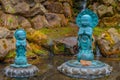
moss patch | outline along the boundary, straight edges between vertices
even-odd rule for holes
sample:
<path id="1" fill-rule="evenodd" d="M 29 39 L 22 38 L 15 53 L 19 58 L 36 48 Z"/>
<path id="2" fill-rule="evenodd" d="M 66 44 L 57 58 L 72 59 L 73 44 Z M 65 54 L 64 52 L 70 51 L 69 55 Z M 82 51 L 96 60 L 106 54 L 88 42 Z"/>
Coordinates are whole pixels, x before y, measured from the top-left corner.
<path id="1" fill-rule="evenodd" d="M 5 57 L 5 59 L 12 59 L 13 58 L 14 60 L 15 54 L 16 56 L 15 50 L 13 50 L 9 51 L 9 52 Z"/>
<path id="2" fill-rule="evenodd" d="M 101 27 L 103 28 L 99 27 L 95 27 L 93 33 L 95 36 L 99 36 L 103 33 L 109 29 L 110 28 L 105 28 Z"/>
<path id="3" fill-rule="evenodd" d="M 65 37 L 70 36 L 76 36 L 77 34 L 77 28 L 75 27 L 57 27 L 55 28 L 43 28 L 39 30 L 39 31 L 43 33 L 49 37 L 53 39 Z"/>

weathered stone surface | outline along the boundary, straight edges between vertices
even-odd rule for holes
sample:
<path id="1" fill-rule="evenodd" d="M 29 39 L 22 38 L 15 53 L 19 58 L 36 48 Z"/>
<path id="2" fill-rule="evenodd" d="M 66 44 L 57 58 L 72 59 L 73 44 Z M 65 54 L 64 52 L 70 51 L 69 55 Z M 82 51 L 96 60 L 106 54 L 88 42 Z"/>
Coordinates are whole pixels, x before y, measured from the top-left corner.
<path id="1" fill-rule="evenodd" d="M 72 16 L 72 12 L 70 4 L 65 2 L 66 3 L 63 3 L 64 8 L 64 12 L 65 16 L 71 18 Z"/>
<path id="2" fill-rule="evenodd" d="M 2 27 L 0 27 L 0 39 L 9 39 L 13 38 L 14 31 L 11 31 L 6 28 Z"/>
<path id="3" fill-rule="evenodd" d="M 39 16 L 34 17 L 31 21 L 33 25 L 33 28 L 38 29 L 40 29 L 44 27 L 48 27 L 49 25 L 48 21 L 46 20 L 45 16 L 37 15 Z"/>
<path id="4" fill-rule="evenodd" d="M 67 23 L 67 21 L 64 15 L 62 14 L 49 13 L 46 13 L 45 16 L 47 20 L 49 23 L 49 25 L 53 27 L 53 26 L 57 26 L 66 25 Z"/>
<path id="5" fill-rule="evenodd" d="M 6 38 L 7 34 L 8 36 L 10 32 L 7 28 L 0 27 L 0 39 L 5 38 Z"/>
<path id="6" fill-rule="evenodd" d="M 8 53 L 10 50 L 14 50 L 15 48 L 15 40 L 13 39 L 0 39 L 0 45 L 1 43 L 0 48 L 0 57 L 4 58 Z"/>
<path id="7" fill-rule="evenodd" d="M 36 3 L 34 7 L 30 9 L 30 11 L 28 13 L 24 14 L 26 17 L 32 17 L 36 15 L 41 14 L 42 15 L 46 13 L 47 11 L 42 4 L 38 3 Z"/>
<path id="8" fill-rule="evenodd" d="M 44 3 L 44 7 L 45 6 L 48 11 L 49 9 L 49 12 L 56 13 L 63 13 L 64 9 L 63 11 L 63 7 L 62 3 L 49 1 L 47 1 Z"/>
<path id="9" fill-rule="evenodd" d="M 19 3 L 15 6 L 13 6 L 13 8 L 15 12 L 13 13 L 17 13 L 26 14 L 30 9 L 29 4 L 28 4 L 25 2 L 21 2 Z M 24 6 L 24 7 L 23 8 L 23 6 Z"/>
<path id="10" fill-rule="evenodd" d="M 98 39 L 98 41 L 97 39 L 98 45 L 103 56 L 109 56 L 115 54 L 119 54 L 120 52 L 120 43 L 119 45 L 120 41 L 120 35 L 117 31 L 116 29 L 112 28 L 110 29 L 106 32 L 101 35 Z"/>
<path id="11" fill-rule="evenodd" d="M 102 17 L 107 16 L 105 17 L 109 16 L 112 16 L 114 14 L 113 7 L 111 6 L 107 7 L 109 6 L 104 5 L 100 5 L 99 7 L 98 5 L 97 11 L 100 17 Z"/>
<path id="12" fill-rule="evenodd" d="M 116 1 L 114 0 L 103 0 L 103 3 L 107 5 L 114 5 Z"/>
<path id="13" fill-rule="evenodd" d="M 54 40 L 54 47 L 55 45 L 54 49 L 54 53 L 58 54 L 62 52 L 65 52 L 67 54 L 76 54 L 77 50 L 76 51 L 77 45 L 77 38 L 75 37 L 66 37 L 68 38 L 57 39 L 59 40 Z"/>
<path id="14" fill-rule="evenodd" d="M 21 16 L 18 16 L 18 22 L 21 27 L 25 29 L 30 28 L 32 27 L 31 23 L 28 21 L 29 20 Z"/>
<path id="15" fill-rule="evenodd" d="M 3 26 L 8 28 L 9 29 L 16 29 L 17 28 L 19 24 L 18 25 L 18 20 L 16 16 L 8 14 L 2 14 L 1 17 L 1 22 Z"/>
<path id="16" fill-rule="evenodd" d="M 15 13 L 15 10 L 11 2 L 11 0 L 1 0 L 1 2 L 5 11 L 6 12 L 11 13 Z M 15 1 L 14 3 L 16 3 Z"/>

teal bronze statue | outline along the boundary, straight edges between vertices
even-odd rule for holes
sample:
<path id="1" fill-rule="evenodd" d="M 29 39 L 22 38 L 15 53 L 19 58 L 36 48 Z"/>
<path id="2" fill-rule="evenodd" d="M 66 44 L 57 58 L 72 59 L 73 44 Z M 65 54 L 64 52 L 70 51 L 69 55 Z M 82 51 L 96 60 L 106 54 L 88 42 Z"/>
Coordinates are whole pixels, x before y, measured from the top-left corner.
<path id="1" fill-rule="evenodd" d="M 92 44 L 93 38 L 92 40 L 93 29 L 98 23 L 98 18 L 96 14 L 91 11 L 87 9 L 83 10 L 78 16 L 77 15 L 76 22 L 79 28 L 78 35 L 78 47 L 79 51 L 77 57 L 77 59 L 78 61 L 83 60 L 91 61 L 94 60 L 93 50 L 92 49 Z"/>
<path id="2" fill-rule="evenodd" d="M 14 78 L 17 80 L 27 80 L 28 77 L 31 77 L 36 75 L 39 70 L 37 67 L 31 64 L 28 64 L 26 54 L 26 49 L 27 45 L 26 38 L 26 33 L 24 29 L 19 29 L 15 31 L 14 36 L 16 40 L 16 55 L 15 59 L 14 64 L 10 64 L 12 65 L 6 67 L 4 70 L 5 75 L 9 77 Z"/>
<path id="3" fill-rule="evenodd" d="M 58 70 L 64 74 L 70 77 L 77 78 L 85 78 L 87 80 L 93 80 L 93 79 L 102 77 L 110 75 L 111 71 L 112 71 L 112 67 L 107 64 L 97 60 L 94 60 L 93 48 L 92 47 L 93 39 L 92 34 L 93 36 L 93 31 L 94 27 L 98 24 L 98 17 L 95 13 L 88 9 L 83 9 L 85 10 L 81 10 L 83 11 L 79 13 L 76 19 L 76 22 L 79 28 L 78 35 L 78 48 L 77 59 L 73 60 L 69 60 L 58 67 Z"/>
<path id="4" fill-rule="evenodd" d="M 17 30 L 16 31 L 14 35 L 16 40 L 16 55 L 15 59 L 14 64 L 11 64 L 11 66 L 18 67 L 27 67 L 31 65 L 27 63 L 26 52 L 26 44 L 27 46 L 26 39 L 26 33 L 23 29 L 19 29 Z"/>

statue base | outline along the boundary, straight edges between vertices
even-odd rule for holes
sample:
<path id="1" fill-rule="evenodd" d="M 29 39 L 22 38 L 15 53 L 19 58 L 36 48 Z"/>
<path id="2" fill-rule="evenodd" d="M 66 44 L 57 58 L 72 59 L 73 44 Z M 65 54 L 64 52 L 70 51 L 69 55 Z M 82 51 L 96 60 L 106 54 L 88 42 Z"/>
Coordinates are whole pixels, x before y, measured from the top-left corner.
<path id="1" fill-rule="evenodd" d="M 12 64 L 9 66 L 19 68 L 23 67 L 21 68 L 23 68 L 31 66 L 31 64 L 21 65 Z"/>
<path id="2" fill-rule="evenodd" d="M 111 71 L 112 71 L 112 67 L 111 67 L 107 64 L 100 62 L 102 61 L 99 61 L 95 60 L 91 62 L 93 63 L 89 66 L 84 66 L 79 62 L 76 60 L 71 60 L 69 61 L 68 61 L 64 63 L 60 66 L 58 68 L 59 71 L 66 75 L 70 77 L 77 78 L 78 78 L 93 79 L 102 77 L 110 75 Z"/>
<path id="3" fill-rule="evenodd" d="M 19 68 L 11 66 L 7 66 L 4 70 L 4 72 L 7 77 L 18 78 L 25 78 L 35 76 L 39 70 L 36 66 L 32 65 L 27 67 L 22 67 L 20 68 L 19 66 Z"/>

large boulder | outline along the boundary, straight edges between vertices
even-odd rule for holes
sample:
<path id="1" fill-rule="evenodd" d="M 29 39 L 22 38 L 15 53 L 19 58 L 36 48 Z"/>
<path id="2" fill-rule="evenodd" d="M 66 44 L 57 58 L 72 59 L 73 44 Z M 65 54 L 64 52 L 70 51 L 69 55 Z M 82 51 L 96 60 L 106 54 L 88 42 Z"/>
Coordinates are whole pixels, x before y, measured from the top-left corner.
<path id="1" fill-rule="evenodd" d="M 54 45 L 53 52 L 56 54 L 61 54 L 66 53 L 67 55 L 76 54 L 77 52 L 77 38 L 75 37 L 66 37 L 68 38 L 64 38 L 58 39 L 53 41 L 53 47 Z"/>
<path id="2" fill-rule="evenodd" d="M 109 30 L 104 33 L 98 38 L 97 42 L 101 52 L 103 56 L 108 56 L 116 54 L 119 54 L 120 52 L 120 35 L 116 29 L 114 28 L 110 28 Z"/>
<path id="3" fill-rule="evenodd" d="M 72 11 L 71 7 L 69 3 L 65 2 L 64 4 L 63 2 L 64 10 L 65 17 L 71 18 L 72 16 Z"/>
<path id="4" fill-rule="evenodd" d="M 34 0 L 33 2 L 28 1 L 20 0 L 14 0 L 16 1 L 10 0 L 1 0 L 1 2 L 3 6 L 2 5 L 3 8 L 6 13 L 15 14 L 21 14 L 26 17 L 32 17 L 38 14 L 44 14 L 46 11 L 47 13 L 47 11 L 42 4 L 38 2 L 39 3 L 34 3 Z M 35 4 L 33 5 L 32 3 L 33 3 Z"/>
<path id="5" fill-rule="evenodd" d="M 12 1 L 14 0 L 1 0 L 1 2 L 5 11 L 5 12 L 10 13 L 12 14 L 22 12 L 20 13 L 25 13 L 29 11 L 30 9 L 28 4 L 23 1 L 18 0 Z M 23 6 L 24 6 L 24 7 L 23 8 Z"/>
<path id="6" fill-rule="evenodd" d="M 66 25 L 68 22 L 64 15 L 62 14 L 49 13 L 46 13 L 45 16 L 47 20 L 49 23 L 49 25 L 53 27 L 53 26 L 57 26 Z"/>
<path id="7" fill-rule="evenodd" d="M 103 0 L 103 3 L 107 5 L 115 5 L 116 3 L 116 1 L 114 0 Z"/>
<path id="8" fill-rule="evenodd" d="M 18 28 L 19 24 L 18 25 L 18 20 L 16 16 L 9 14 L 2 14 L 1 17 L 1 22 L 2 26 L 7 27 L 9 29 L 14 29 Z"/>
<path id="9" fill-rule="evenodd" d="M 32 26 L 30 22 L 27 18 L 21 16 L 17 16 L 18 18 L 18 20 L 19 26 L 25 29 L 31 28 Z"/>
<path id="10" fill-rule="evenodd" d="M 62 3 L 59 2 L 47 1 L 44 3 L 44 5 L 49 12 L 56 13 L 63 13 L 64 11 Z"/>
<path id="11" fill-rule="evenodd" d="M 45 16 L 37 15 L 39 16 L 34 17 L 31 21 L 33 25 L 33 28 L 36 29 L 40 29 L 44 27 L 48 27 L 49 25 L 48 21 L 46 20 Z"/>
<path id="12" fill-rule="evenodd" d="M 9 52 L 10 51 L 15 49 L 15 40 L 13 39 L 0 39 L 0 45 L 1 43 L 0 48 L 0 60 L 4 59 L 7 55 Z"/>
<path id="13" fill-rule="evenodd" d="M 6 39 L 4 38 L 9 39 L 13 38 L 14 31 L 11 31 L 6 28 L 2 27 L 0 27 L 0 39 Z"/>
<path id="14" fill-rule="evenodd" d="M 113 8 L 112 6 L 108 6 L 101 4 L 103 5 L 98 6 L 97 11 L 99 16 L 102 17 L 107 16 L 105 17 L 109 16 L 107 17 L 113 16 L 114 13 Z"/>

